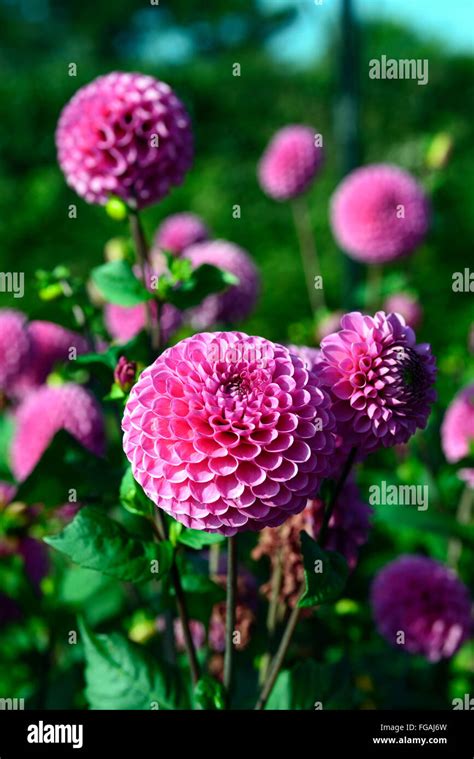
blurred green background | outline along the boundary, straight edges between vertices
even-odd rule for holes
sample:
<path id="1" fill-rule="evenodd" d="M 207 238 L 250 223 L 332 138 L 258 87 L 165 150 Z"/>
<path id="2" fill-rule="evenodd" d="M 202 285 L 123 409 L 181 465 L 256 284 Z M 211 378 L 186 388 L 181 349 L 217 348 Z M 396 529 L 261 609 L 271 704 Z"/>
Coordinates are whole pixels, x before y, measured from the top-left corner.
<path id="1" fill-rule="evenodd" d="M 1 270 L 25 271 L 25 298 L 21 301 L 0 293 L 0 305 L 21 308 L 32 317 L 51 316 L 50 306 L 39 301 L 34 283 L 34 270 L 64 263 L 82 277 L 103 260 L 104 245 L 109 238 L 126 233 L 126 226 L 111 220 L 100 207 L 89 206 L 68 189 L 55 160 L 54 131 L 61 108 L 81 85 L 114 69 L 143 71 L 170 83 L 191 111 L 196 137 L 196 159 L 187 181 L 163 202 L 143 213 L 148 236 L 172 212 L 191 210 L 201 215 L 216 235 L 246 247 L 262 271 L 263 292 L 253 317 L 242 326 L 249 332 L 280 341 L 316 342 L 290 207 L 272 201 L 262 194 L 256 179 L 256 163 L 274 131 L 289 123 L 308 123 L 323 135 L 327 162 L 307 196 L 321 260 L 327 303 L 332 309 L 364 304 L 365 269 L 354 271 L 332 237 L 328 217 L 329 200 L 348 164 L 340 137 L 346 130 L 341 87 L 342 43 L 339 2 L 326 2 L 333 10 L 324 19 L 316 3 L 254 3 L 249 0 L 213 0 L 195 5 L 186 0 L 163 1 L 157 6 L 135 0 L 108 2 L 40 0 L 28 2 L 0 0 L 1 53 L 0 188 Z M 312 640 L 302 638 L 303 652 L 326 648 L 326 662 L 339 662 L 343 653 L 351 661 L 353 689 L 334 702 L 347 706 L 441 706 L 448 694 L 466 693 L 474 670 L 471 651 L 467 647 L 453 664 L 433 666 L 395 652 L 387 658 L 388 646 L 375 634 L 366 603 L 368 583 L 377 568 L 403 551 L 425 551 L 445 561 L 447 539 L 442 520 L 454 514 L 461 489 L 453 467 L 447 466 L 440 451 L 438 429 L 444 410 L 458 389 L 474 376 L 466 345 L 473 314 L 471 293 L 452 293 L 452 274 L 470 265 L 474 225 L 474 154 L 472 150 L 472 115 L 474 111 L 474 57 L 465 46 L 423 34 L 423 16 L 439 3 L 417 0 L 419 25 L 365 16 L 359 22 L 359 58 L 356 76 L 360 118 L 358 134 L 360 163 L 390 161 L 409 169 L 423 182 L 433 201 L 433 225 L 427 241 L 409 260 L 386 268 L 385 292 L 407 287 L 417 293 L 425 314 L 418 338 L 431 342 L 439 363 L 439 400 L 426 435 L 412 444 L 413 457 L 399 461 L 393 451 L 373 456 L 359 479 L 363 486 L 391 473 L 397 482 L 429 482 L 433 487 L 432 530 L 419 515 L 385 509 L 376 515 L 376 526 L 346 593 L 357 601 L 320 613 L 324 623 Z M 429 59 L 429 85 L 420 87 L 415 81 L 368 79 L 368 60 L 382 56 Z M 433 172 L 426 168 L 426 151 L 438 132 L 448 132 L 455 146 L 448 164 Z M 59 696 L 51 695 L 50 705 L 77 704 L 78 670 L 71 668 Z M 460 568 L 464 581 L 472 580 L 472 530 L 468 549 L 463 553 Z M 305 55 L 298 56 L 300 33 L 293 23 L 308 12 Z M 15 676 L 20 684 L 28 679 L 28 663 L 24 663 Z M 109 594 L 112 618 L 122 601 Z M 308 37 L 314 30 L 314 56 L 308 53 Z M 77 219 L 68 219 L 68 206 L 77 204 Z M 77 77 L 67 75 L 70 63 L 77 65 Z M 241 206 L 241 219 L 233 218 L 233 205 Z M 240 63 L 241 76 L 232 76 L 234 63 Z M 354 4 L 356 11 L 364 9 L 364 1 Z M 105 618 L 102 606 L 96 619 Z"/>

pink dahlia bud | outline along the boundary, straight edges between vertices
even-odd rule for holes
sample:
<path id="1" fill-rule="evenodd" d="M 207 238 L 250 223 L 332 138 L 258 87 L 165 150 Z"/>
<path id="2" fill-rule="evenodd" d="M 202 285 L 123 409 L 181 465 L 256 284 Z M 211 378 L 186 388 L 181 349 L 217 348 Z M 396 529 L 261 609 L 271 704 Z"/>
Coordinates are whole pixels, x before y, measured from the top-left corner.
<path id="1" fill-rule="evenodd" d="M 151 77 L 136 73 L 114 72 L 98 78 L 80 89 L 63 109 L 58 124 L 56 136 L 59 163 L 69 185 L 88 202 L 105 204 L 111 195 L 117 196 L 131 206 L 142 208 L 158 201 L 168 194 L 172 186 L 180 184 L 191 165 L 193 156 L 193 140 L 189 117 L 183 105 L 168 85 Z"/>
<path id="2" fill-rule="evenodd" d="M 401 292 L 389 296 L 385 301 L 384 308 L 387 313 L 397 313 L 402 315 L 406 323 L 414 329 L 418 328 L 422 321 L 423 315 L 423 311 L 417 297 Z"/>
<path id="3" fill-rule="evenodd" d="M 136 362 L 128 361 L 125 356 L 121 356 L 114 370 L 114 378 L 119 387 L 126 392 L 129 391 L 135 381 L 137 367 Z"/>
<path id="4" fill-rule="evenodd" d="M 179 256 L 186 248 L 192 245 L 209 239 L 209 231 L 200 217 L 192 213 L 178 213 L 168 217 L 158 228 L 155 238 L 155 243 L 158 248 L 166 250 Z"/>
<path id="5" fill-rule="evenodd" d="M 373 582 L 371 596 L 373 612 L 379 633 L 394 646 L 399 645 L 410 653 L 422 655 L 432 662 L 451 657 L 472 634 L 471 605 L 468 590 L 452 571 L 439 562 L 427 557 L 412 555 L 405 555 L 390 563 L 381 570 Z"/>
<path id="6" fill-rule="evenodd" d="M 323 362 L 319 374 L 321 380 L 328 388 L 333 399 L 332 410 L 337 420 L 337 431 L 347 448 L 354 446 L 367 453 L 381 446 L 387 447 L 406 442 L 417 429 L 425 427 L 436 395 L 433 389 L 436 374 L 434 357 L 428 344 L 417 344 L 414 331 L 407 326 L 400 315 L 378 311 L 373 318 L 354 311 L 341 319 L 341 330 L 325 338 L 321 344 Z"/>
<path id="7" fill-rule="evenodd" d="M 397 167 L 383 164 L 375 164 L 355 170 L 345 178 L 334 193 L 331 204 L 331 222 L 334 235 L 341 248 L 350 256 L 367 264 L 388 262 L 408 255 L 422 242 L 429 228 L 430 216 L 429 204 L 422 188 L 409 173 Z"/>
<path id="8" fill-rule="evenodd" d="M 16 428 L 11 449 L 12 470 L 17 480 L 23 481 L 30 475 L 57 433 L 61 430 L 65 430 L 87 449 L 98 456 L 104 454 L 104 427 L 102 413 L 99 406 L 93 396 L 81 386 L 71 383 L 53 387 L 44 386 L 30 393 L 18 408 L 16 415 Z"/>
<path id="9" fill-rule="evenodd" d="M 303 362 L 284 347 L 264 339 L 237 332 L 199 333 L 169 348 L 141 374 L 128 399 L 122 424 L 124 432 L 123 445 L 135 478 L 153 502 L 188 527 L 229 535 L 245 530 L 256 530 L 280 524 L 292 514 L 302 510 L 308 497 L 314 497 L 321 479 L 325 476 L 334 446 L 334 422 L 328 394 L 320 388 L 316 374 L 305 369 Z"/>
<path id="10" fill-rule="evenodd" d="M 470 452 L 471 445 L 474 441 L 474 383 L 462 390 L 456 395 L 447 410 L 441 428 L 441 439 L 442 447 L 445 457 L 450 463 L 454 463 L 467 456 Z"/>
<path id="11" fill-rule="evenodd" d="M 260 290 L 260 275 L 248 253 L 238 246 L 223 240 L 199 243 L 188 248 L 185 252 L 185 257 L 190 260 L 194 268 L 204 264 L 211 264 L 237 277 L 239 282 L 221 293 L 208 296 L 198 307 L 189 310 L 191 325 L 196 329 L 206 329 L 218 323 L 226 323 L 240 321 L 248 317 L 255 306 Z"/>
<path id="12" fill-rule="evenodd" d="M 323 523 L 325 505 L 321 498 L 309 500 L 304 510 L 291 518 L 277 530 L 265 529 L 260 533 L 258 544 L 251 554 L 256 561 L 266 555 L 271 563 L 273 571 L 281 561 L 282 577 L 279 595 L 281 603 L 294 607 L 300 595 L 304 580 L 304 570 L 301 552 L 300 531 L 306 531 L 313 539 L 317 539 Z M 357 564 L 359 548 L 366 543 L 369 534 L 371 509 L 361 498 L 355 482 L 351 478 L 344 486 L 337 500 L 329 522 L 327 535 L 323 547 L 341 553 L 346 559 L 350 568 L 354 569 Z M 260 589 L 270 599 L 273 585 L 269 582 Z"/>
<path id="13" fill-rule="evenodd" d="M 0 390 L 9 394 L 12 385 L 27 364 L 31 348 L 30 338 L 26 330 L 26 317 L 21 313 L 17 311 L 8 309 L 0 309 Z"/>
<path id="14" fill-rule="evenodd" d="M 275 200 L 282 201 L 291 199 L 303 193 L 310 185 L 321 166 L 323 161 L 323 148 L 318 146 L 317 135 L 312 128 L 301 125 L 290 125 L 280 130 L 273 136 L 262 157 L 258 167 L 258 177 L 261 187 L 266 194 Z"/>
<path id="15" fill-rule="evenodd" d="M 28 365 L 19 375 L 13 385 L 12 392 L 17 398 L 21 398 L 33 388 L 41 386 L 56 364 L 70 360 L 75 360 L 76 356 L 88 352 L 88 342 L 80 335 L 57 324 L 45 321 L 33 321 L 27 326 L 27 331 L 30 341 L 30 349 Z"/>

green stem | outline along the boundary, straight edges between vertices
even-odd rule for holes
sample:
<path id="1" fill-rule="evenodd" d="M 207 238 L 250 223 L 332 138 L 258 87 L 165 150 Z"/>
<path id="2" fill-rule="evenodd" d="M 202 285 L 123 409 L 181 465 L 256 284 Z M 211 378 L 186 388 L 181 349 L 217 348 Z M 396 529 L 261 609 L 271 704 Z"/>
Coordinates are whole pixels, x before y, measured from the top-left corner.
<path id="1" fill-rule="evenodd" d="M 226 640 L 224 664 L 224 684 L 227 695 L 227 707 L 230 708 L 231 702 L 233 679 L 233 655 L 234 651 L 233 636 L 235 626 L 237 593 L 237 553 L 236 536 L 228 537 L 227 564 L 227 592 L 226 615 Z"/>
<path id="2" fill-rule="evenodd" d="M 289 618 L 278 649 L 272 662 L 271 662 L 265 682 L 255 708 L 257 710 L 263 710 L 270 695 L 279 673 L 283 665 L 284 660 L 301 614 L 301 608 L 297 605 L 304 592 L 303 588 Z M 323 524 L 318 537 L 319 544 L 322 545 L 326 534 L 331 515 L 338 497 L 354 463 L 356 452 L 356 447 L 351 449 L 350 453 L 335 487 L 329 504 L 326 510 Z"/>
<path id="3" fill-rule="evenodd" d="M 149 254 L 148 247 L 138 210 L 129 210 L 129 220 L 131 233 L 134 243 L 138 262 L 140 266 L 142 279 L 145 286 L 147 286 L 147 267 L 149 267 Z M 157 311 L 156 316 L 153 312 L 151 305 L 151 301 L 147 300 L 145 304 L 147 330 L 150 337 L 151 346 L 154 351 L 159 352 L 161 341 L 159 303 L 157 301 Z"/>
<path id="4" fill-rule="evenodd" d="M 315 277 L 321 277 L 321 269 L 309 213 L 307 201 L 303 196 L 292 200 L 292 208 L 295 226 L 298 238 L 309 299 L 313 315 L 321 307 L 326 307 L 323 288 L 315 289 Z"/>

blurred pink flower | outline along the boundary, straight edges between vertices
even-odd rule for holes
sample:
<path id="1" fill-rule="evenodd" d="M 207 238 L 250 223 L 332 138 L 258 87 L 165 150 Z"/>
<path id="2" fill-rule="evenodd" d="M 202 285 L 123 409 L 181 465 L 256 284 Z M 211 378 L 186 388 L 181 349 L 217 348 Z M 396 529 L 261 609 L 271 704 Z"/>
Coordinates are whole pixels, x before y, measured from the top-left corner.
<path id="1" fill-rule="evenodd" d="M 436 395 L 433 389 L 436 374 L 435 361 L 428 344 L 417 344 L 415 334 L 400 316 L 379 311 L 372 317 L 357 312 L 349 313 L 342 318 L 340 331 L 324 338 L 321 344 L 323 361 L 319 369 L 319 377 L 330 393 L 333 400 L 332 410 L 336 418 L 337 430 L 346 449 L 356 446 L 360 453 L 367 453 L 381 446 L 388 447 L 405 442 L 415 433 L 416 429 L 425 427 Z"/>
<path id="2" fill-rule="evenodd" d="M 450 463 L 454 463 L 467 456 L 470 451 L 470 447 L 474 441 L 474 383 L 462 390 L 455 396 L 445 414 L 443 422 L 441 426 L 441 442 L 443 451 L 446 458 Z"/>
<path id="3" fill-rule="evenodd" d="M 451 657 L 472 634 L 471 603 L 467 589 L 453 571 L 439 562 L 427 557 L 412 555 L 404 555 L 384 567 L 377 575 L 372 585 L 371 598 L 373 612 L 379 633 L 390 643 L 412 654 L 420 654 L 432 662 Z M 401 632 L 404 636 L 404 644 L 400 644 Z"/>
<path id="4" fill-rule="evenodd" d="M 18 376 L 27 366 L 31 348 L 30 338 L 26 329 L 26 316 L 18 311 L 10 309 L 0 309 L 0 390 L 9 394 L 11 388 Z"/>
<path id="5" fill-rule="evenodd" d="M 322 165 L 324 154 L 322 147 L 318 147 L 315 142 L 316 134 L 312 128 L 304 125 L 289 125 L 276 132 L 267 147 L 260 161 L 258 168 L 258 178 L 263 191 L 272 198 L 279 201 L 289 200 L 301 194 L 308 188 Z"/>
<path id="6" fill-rule="evenodd" d="M 398 313 L 402 315 L 408 325 L 414 329 L 418 328 L 422 322 L 423 312 L 421 305 L 416 297 L 406 293 L 400 292 L 389 296 L 385 301 L 384 306 L 384 310 L 388 313 Z"/>
<path id="7" fill-rule="evenodd" d="M 158 201 L 168 194 L 172 186 L 180 185 L 191 165 L 193 156 L 193 138 L 189 117 L 182 103 L 168 85 L 149 76 L 137 73 L 114 72 L 100 77 L 78 90 L 62 111 L 56 133 L 56 141 L 59 163 L 69 185 L 88 202 L 105 204 L 111 195 L 118 196 L 128 204 L 142 208 Z"/>
<path id="8" fill-rule="evenodd" d="M 194 244 L 209 239 L 209 231 L 203 221 L 200 217 L 192 213 L 183 212 L 174 214 L 166 218 L 159 227 L 155 236 L 154 244 L 159 248 L 166 250 L 179 256 L 185 249 Z"/>
<path id="9" fill-rule="evenodd" d="M 325 476 L 334 446 L 333 421 L 328 394 L 320 389 L 318 379 L 304 368 L 303 362 L 284 347 L 259 337 L 251 337 L 239 332 L 199 333 L 168 349 L 143 372 L 131 391 L 123 418 L 123 445 L 135 478 L 152 501 L 186 526 L 228 535 L 280 524 L 292 514 L 304 509 L 307 498 L 316 494 L 321 479 Z"/>
<path id="10" fill-rule="evenodd" d="M 412 252 L 424 239 L 428 230 L 430 221 L 430 206 L 423 189 L 409 173 L 395 166 L 383 164 L 374 164 L 357 169 L 344 178 L 332 197 L 331 206 L 331 222 L 335 238 L 342 249 L 350 256 L 368 264 L 388 262 L 405 256 Z"/>
<path id="11" fill-rule="evenodd" d="M 95 398 L 82 386 L 71 383 L 53 387 L 45 386 L 31 392 L 19 406 L 16 413 L 16 427 L 11 449 L 12 470 L 17 480 L 24 481 L 30 475 L 52 441 L 57 432 L 65 430 L 87 449 L 98 456 L 104 454 L 104 426 L 102 412 Z"/>
<path id="12" fill-rule="evenodd" d="M 254 308 L 260 291 L 260 275 L 249 254 L 235 244 L 222 240 L 198 243 L 186 249 L 184 256 L 191 261 L 194 269 L 203 264 L 211 264 L 237 277 L 240 282 L 227 288 L 224 292 L 208 296 L 199 306 L 189 310 L 187 314 L 194 329 L 203 330 L 212 327 L 217 323 L 223 324 L 240 321 L 248 317 Z"/>

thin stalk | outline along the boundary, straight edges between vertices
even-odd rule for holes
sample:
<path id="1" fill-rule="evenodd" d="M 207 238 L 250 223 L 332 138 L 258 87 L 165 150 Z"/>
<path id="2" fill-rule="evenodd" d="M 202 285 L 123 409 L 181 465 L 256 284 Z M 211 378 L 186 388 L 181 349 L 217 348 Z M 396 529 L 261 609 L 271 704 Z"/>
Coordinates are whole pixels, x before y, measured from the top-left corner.
<path id="1" fill-rule="evenodd" d="M 237 553 L 236 536 L 228 537 L 227 564 L 227 591 L 226 614 L 226 639 L 224 665 L 224 684 L 227 695 L 227 706 L 230 707 L 233 681 L 233 655 L 234 651 L 233 636 L 235 626 L 237 593 Z"/>
<path id="2" fill-rule="evenodd" d="M 301 614 L 301 608 L 297 605 L 304 592 L 304 587 L 300 593 L 298 600 L 290 615 L 279 646 L 274 658 L 269 668 L 267 677 L 256 705 L 254 709 L 259 710 L 264 709 L 283 664 L 288 649 Z M 335 487 L 329 504 L 326 510 L 323 524 L 318 537 L 319 544 L 323 545 L 331 515 L 338 497 L 354 463 L 356 452 L 356 447 L 351 449 L 350 453 Z"/>
<path id="3" fill-rule="evenodd" d="M 283 570 L 281 551 L 278 551 L 276 556 L 271 578 L 271 592 L 266 623 L 268 634 L 270 650 L 264 655 L 261 666 L 259 682 L 264 684 L 268 674 L 271 661 L 271 645 L 275 632 L 279 607 L 279 600 Z"/>
<path id="4" fill-rule="evenodd" d="M 190 628 L 190 621 L 184 592 L 178 568 L 174 561 L 170 570 L 171 581 L 175 592 L 178 613 L 181 623 L 186 653 L 188 658 L 191 672 L 192 681 L 195 686 L 200 677 L 200 668 Z M 160 509 L 155 509 L 155 518 L 153 522 L 155 533 L 160 541 L 167 540 L 167 535 L 166 526 Z"/>
<path id="5" fill-rule="evenodd" d="M 321 270 L 314 236 L 312 227 L 306 198 L 300 197 L 293 200 L 291 205 L 297 234 L 299 243 L 309 300 L 313 314 L 321 307 L 325 307 L 325 301 L 323 288 L 319 289 L 315 289 L 315 277 L 321 277 Z"/>
<path id="6" fill-rule="evenodd" d="M 139 214 L 137 210 L 130 210 L 129 217 L 130 229 L 136 252 L 138 264 L 140 265 L 142 280 L 146 288 L 147 285 L 147 268 L 149 265 L 149 259 L 148 246 L 145 237 Z M 150 338 L 151 346 L 153 350 L 159 351 L 161 342 L 159 306 L 157 308 L 157 314 L 154 316 L 150 301 L 148 299 L 145 303 L 147 332 L 148 331 Z"/>
<path id="7" fill-rule="evenodd" d="M 474 498 L 473 492 L 467 484 L 463 491 L 457 508 L 456 519 L 459 524 L 466 525 L 470 523 L 473 502 Z M 448 544 L 448 553 L 447 564 L 456 570 L 462 551 L 462 542 L 457 538 L 451 538 Z"/>
<path id="8" fill-rule="evenodd" d="M 383 266 L 380 264 L 370 264 L 367 271 L 366 292 L 366 307 L 370 310 L 376 311 L 380 306 L 383 277 Z"/>

